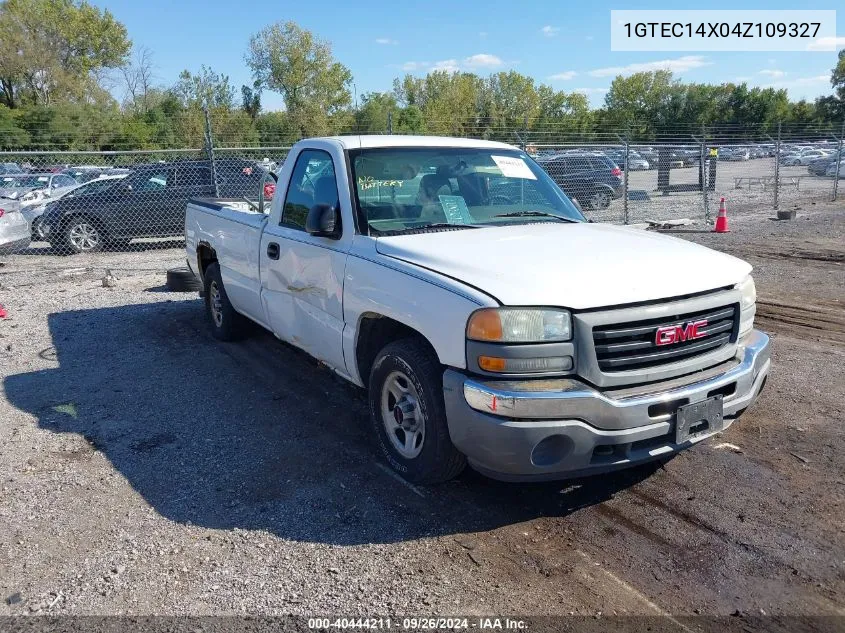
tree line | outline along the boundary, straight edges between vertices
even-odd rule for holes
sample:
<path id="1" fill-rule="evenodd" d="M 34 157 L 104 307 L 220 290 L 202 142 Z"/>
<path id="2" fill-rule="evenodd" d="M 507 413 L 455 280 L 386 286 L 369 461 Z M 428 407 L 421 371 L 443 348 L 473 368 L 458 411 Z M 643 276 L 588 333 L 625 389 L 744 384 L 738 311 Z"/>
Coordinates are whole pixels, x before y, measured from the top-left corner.
<path id="1" fill-rule="evenodd" d="M 133 46 L 126 28 L 113 15 L 82 0 L 3 0 L 0 4 L 0 150 L 118 150 L 201 147 L 205 138 L 205 109 L 209 112 L 215 139 L 220 145 L 252 147 L 286 145 L 307 135 L 380 132 L 460 135 L 509 140 L 605 140 L 620 132 L 635 140 L 646 141 L 686 136 L 700 126 L 721 126 L 739 135 L 771 133 L 779 123 L 813 129 L 845 119 L 845 51 L 841 51 L 831 74 L 834 95 L 791 102 L 785 89 L 749 87 L 746 83 L 705 84 L 681 82 L 666 70 L 615 77 L 600 108 L 591 109 L 584 93 L 561 91 L 514 70 L 483 76 L 468 72 L 432 71 L 422 77 L 408 75 L 396 78 L 390 91 L 365 93 L 354 101 L 352 72 L 334 57 L 329 42 L 292 22 L 272 24 L 250 37 L 244 59 L 254 81 L 238 89 L 227 77 L 207 67 L 183 71 L 172 86 L 156 82 L 154 52 Z M 282 95 L 284 111 L 264 111 L 261 98 L 267 90 Z"/>

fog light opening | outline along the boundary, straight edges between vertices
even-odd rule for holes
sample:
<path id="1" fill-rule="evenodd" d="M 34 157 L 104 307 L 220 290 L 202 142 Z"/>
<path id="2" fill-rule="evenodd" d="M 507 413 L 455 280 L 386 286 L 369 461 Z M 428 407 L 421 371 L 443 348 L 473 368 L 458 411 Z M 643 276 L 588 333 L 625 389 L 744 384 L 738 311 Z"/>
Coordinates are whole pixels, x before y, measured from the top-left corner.
<path id="1" fill-rule="evenodd" d="M 545 438 L 536 444 L 531 455 L 531 461 L 533 465 L 540 467 L 545 467 L 552 466 L 559 463 L 569 455 L 572 451 L 574 446 L 572 441 L 569 437 L 562 435 L 553 435 Z"/>

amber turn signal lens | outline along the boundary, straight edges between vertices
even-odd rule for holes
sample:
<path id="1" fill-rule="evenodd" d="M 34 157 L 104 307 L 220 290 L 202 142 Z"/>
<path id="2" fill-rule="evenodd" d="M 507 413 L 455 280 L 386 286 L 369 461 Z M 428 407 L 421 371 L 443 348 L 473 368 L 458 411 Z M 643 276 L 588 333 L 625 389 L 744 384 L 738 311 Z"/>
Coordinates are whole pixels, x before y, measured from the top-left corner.
<path id="1" fill-rule="evenodd" d="M 485 341 L 501 341 L 503 337 L 502 322 L 499 314 L 496 309 L 483 309 L 475 312 L 471 317 L 467 326 L 467 337 L 472 340 Z"/>
<path id="2" fill-rule="evenodd" d="M 502 358 L 483 356 L 478 356 L 478 365 L 482 370 L 492 372 L 503 372 L 506 367 L 506 361 Z"/>

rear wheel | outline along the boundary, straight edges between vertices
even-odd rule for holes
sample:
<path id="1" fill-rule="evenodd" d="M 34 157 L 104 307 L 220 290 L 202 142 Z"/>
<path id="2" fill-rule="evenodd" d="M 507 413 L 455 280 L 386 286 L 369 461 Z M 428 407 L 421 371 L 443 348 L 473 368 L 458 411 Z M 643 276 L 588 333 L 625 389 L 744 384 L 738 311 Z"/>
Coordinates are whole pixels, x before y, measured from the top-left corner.
<path id="1" fill-rule="evenodd" d="M 452 443 L 449 435 L 442 390 L 442 370 L 433 350 L 420 338 L 408 338 L 387 345 L 377 356 L 370 374 L 369 387 L 370 417 L 382 453 L 392 468 L 411 483 L 432 484 L 444 482 L 457 476 L 465 467 L 466 459 Z"/>
<path id="2" fill-rule="evenodd" d="M 62 233 L 62 243 L 59 249 L 70 253 L 82 253 L 98 251 L 102 249 L 104 236 L 96 223 L 86 216 L 76 216 L 69 219 L 65 224 Z"/>
<path id="3" fill-rule="evenodd" d="M 593 193 L 589 200 L 588 205 L 591 210 L 600 210 L 608 208 L 612 200 L 612 196 L 608 190 L 600 189 Z"/>
<path id="4" fill-rule="evenodd" d="M 247 325 L 245 317 L 235 311 L 229 300 L 224 287 L 218 263 L 214 262 L 208 266 L 204 274 L 205 300 L 206 310 L 213 336 L 219 340 L 226 341 L 238 340 L 243 337 Z"/>

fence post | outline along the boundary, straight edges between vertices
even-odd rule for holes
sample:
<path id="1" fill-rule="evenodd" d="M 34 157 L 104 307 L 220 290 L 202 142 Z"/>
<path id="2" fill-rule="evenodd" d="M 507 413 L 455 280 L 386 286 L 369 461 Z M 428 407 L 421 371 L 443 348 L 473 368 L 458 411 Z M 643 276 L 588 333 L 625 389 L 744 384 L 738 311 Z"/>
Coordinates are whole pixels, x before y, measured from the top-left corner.
<path id="1" fill-rule="evenodd" d="M 779 207 L 779 167 L 780 161 L 781 139 L 781 128 L 782 124 L 779 122 L 776 142 L 775 161 L 775 172 L 774 176 L 775 180 L 773 207 L 776 212 Z"/>
<path id="2" fill-rule="evenodd" d="M 774 208 L 777 212 L 779 203 L 778 198 L 780 195 L 780 136 L 781 128 L 780 130 L 781 123 L 778 123 L 778 136 L 775 142 L 775 191 Z"/>
<path id="3" fill-rule="evenodd" d="M 838 182 L 841 170 L 841 164 L 843 160 L 842 149 L 843 151 L 843 142 L 845 139 L 845 120 L 843 120 L 838 146 L 838 151 L 836 161 L 836 166 L 833 185 L 832 200 L 836 202 L 838 195 Z"/>
<path id="4" fill-rule="evenodd" d="M 699 166 L 700 172 L 700 178 L 699 178 L 702 190 L 705 223 L 709 223 L 710 219 L 708 196 L 707 194 L 709 185 L 707 176 L 708 176 L 706 168 L 707 146 L 706 137 L 706 126 L 702 125 L 702 138 L 700 148 L 700 162 Z"/>
<path id="5" fill-rule="evenodd" d="M 388 112 L 387 121 L 387 133 L 390 135 L 394 134 L 393 133 L 393 114 L 392 110 Z"/>
<path id="6" fill-rule="evenodd" d="M 220 197 L 218 183 L 216 175 L 216 171 L 211 123 L 208 108 L 204 108 L 205 120 L 205 142 L 208 159 L 210 163 L 211 178 L 213 184 L 215 197 Z"/>

